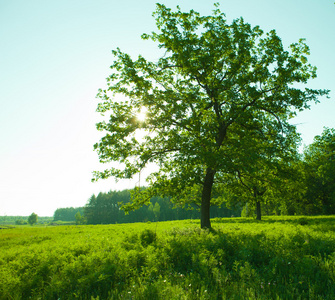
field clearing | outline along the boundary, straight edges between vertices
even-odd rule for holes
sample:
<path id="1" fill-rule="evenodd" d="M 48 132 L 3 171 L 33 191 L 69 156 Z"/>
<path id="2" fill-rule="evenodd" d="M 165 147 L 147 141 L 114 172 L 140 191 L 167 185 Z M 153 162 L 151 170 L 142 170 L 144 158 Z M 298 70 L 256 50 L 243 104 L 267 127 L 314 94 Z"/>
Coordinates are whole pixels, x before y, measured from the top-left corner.
<path id="1" fill-rule="evenodd" d="M 263 221 L 243 218 L 221 219 L 212 219 L 213 231 L 199 230 L 199 220 L 195 220 L 107 225 L 22 227 L 0 230 L 0 299 L 253 299 L 335 299 L 335 216 L 323 217 L 264 217 Z"/>

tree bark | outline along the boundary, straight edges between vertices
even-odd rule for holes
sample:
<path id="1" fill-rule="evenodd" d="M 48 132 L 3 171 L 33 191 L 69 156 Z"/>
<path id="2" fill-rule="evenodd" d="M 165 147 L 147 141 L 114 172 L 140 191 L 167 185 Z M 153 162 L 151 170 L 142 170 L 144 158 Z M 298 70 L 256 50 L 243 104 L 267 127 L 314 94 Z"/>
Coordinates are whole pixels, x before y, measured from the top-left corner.
<path id="1" fill-rule="evenodd" d="M 209 229 L 211 228 L 210 215 L 210 204 L 212 188 L 214 182 L 215 170 L 211 169 L 212 168 L 207 168 L 203 186 L 202 194 L 201 209 L 201 228 L 203 229 L 207 228 Z"/>

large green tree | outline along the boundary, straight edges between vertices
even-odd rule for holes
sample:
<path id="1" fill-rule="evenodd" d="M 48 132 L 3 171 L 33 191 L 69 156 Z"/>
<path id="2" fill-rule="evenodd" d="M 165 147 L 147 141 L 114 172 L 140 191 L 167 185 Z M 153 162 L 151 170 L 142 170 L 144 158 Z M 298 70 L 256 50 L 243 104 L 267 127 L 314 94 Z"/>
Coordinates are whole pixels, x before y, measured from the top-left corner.
<path id="1" fill-rule="evenodd" d="M 218 5 L 211 16 L 202 16 L 194 11 L 182 12 L 178 6 L 175 12 L 161 4 L 157 4 L 157 8 L 154 14 L 158 31 L 150 34 L 143 34 L 143 38 L 158 43 L 158 47 L 165 52 L 158 61 L 152 62 L 139 55 L 135 60 L 119 49 L 113 51 L 115 59 L 111 67 L 112 73 L 107 80 L 107 88 L 99 91 L 100 102 L 97 111 L 104 115 L 108 113 L 109 119 L 97 123 L 97 129 L 107 133 L 95 146 L 102 163 L 119 162 L 119 168 L 115 164 L 103 171 L 95 172 L 95 179 L 112 177 L 121 178 L 131 178 L 149 163 L 154 162 L 160 168 L 148 177 L 149 187 L 142 193 L 135 193 L 133 199 L 133 209 L 147 203 L 154 194 L 171 195 L 173 201 L 181 203 L 196 202 L 201 206 L 201 228 L 210 228 L 210 210 L 212 195 L 212 189 L 224 174 L 234 168 L 235 162 L 250 155 L 247 149 L 242 149 L 241 136 L 245 134 L 249 136 L 254 132 L 264 129 L 285 135 L 292 128 L 288 121 L 298 111 L 308 108 L 310 101 L 318 102 L 318 97 L 328 93 L 324 90 L 301 89 L 302 84 L 306 84 L 309 79 L 316 77 L 316 69 L 306 61 L 310 51 L 303 39 L 291 45 L 288 50 L 284 49 L 280 39 L 273 30 L 265 34 L 258 26 L 253 27 L 240 18 L 228 24 L 224 14 L 218 9 Z M 147 118 L 143 121 L 135 117 L 145 107 Z M 252 160 L 242 159 L 250 164 Z"/>

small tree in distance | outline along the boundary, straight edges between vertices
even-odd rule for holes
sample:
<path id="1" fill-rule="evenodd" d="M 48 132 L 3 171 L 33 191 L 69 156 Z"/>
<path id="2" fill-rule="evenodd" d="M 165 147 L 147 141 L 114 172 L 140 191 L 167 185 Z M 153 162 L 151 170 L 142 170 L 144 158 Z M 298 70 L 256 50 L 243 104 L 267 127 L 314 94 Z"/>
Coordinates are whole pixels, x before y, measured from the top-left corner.
<path id="1" fill-rule="evenodd" d="M 158 33 L 144 34 L 141 38 L 155 42 L 166 52 L 157 62 L 150 62 L 140 55 L 136 61 L 119 49 L 113 51 L 115 60 L 111 67 L 114 73 L 107 79 L 108 89 L 99 91 L 98 113 L 110 115 L 109 121 L 103 121 L 97 124 L 97 129 L 107 134 L 94 146 L 102 163 L 119 162 L 121 167 L 112 167 L 94 173 L 95 180 L 112 176 L 118 179 L 131 178 L 141 171 L 148 163 L 156 163 L 160 169 L 148 177 L 149 187 L 134 193 L 131 204 L 125 209 L 135 209 L 150 202 L 154 195 L 171 196 L 172 201 L 179 204 L 193 203 L 200 207 L 201 228 L 211 228 L 210 207 L 213 203 L 212 190 L 226 174 L 246 168 L 253 164 L 255 154 L 248 150 L 248 138 L 251 142 L 253 137 L 270 142 L 284 139 L 296 129 L 288 121 L 299 111 L 309 108 L 309 102 L 318 102 L 318 97 L 329 93 L 325 90 L 299 89 L 310 79 L 316 77 L 316 68 L 308 63 L 309 48 L 302 39 L 285 50 L 280 39 L 273 30 L 265 34 L 258 26 L 253 27 L 240 18 L 227 25 L 225 15 L 216 7 L 211 16 L 202 16 L 193 10 L 187 13 L 181 11 L 178 6 L 176 12 L 158 3 L 155 15 Z M 135 116 L 146 108 L 146 117 L 144 121 Z"/>
<path id="2" fill-rule="evenodd" d="M 76 225 L 80 225 L 85 224 L 85 217 L 81 215 L 79 211 L 78 211 L 75 216 L 76 224 Z"/>
<path id="3" fill-rule="evenodd" d="M 28 223 L 32 226 L 37 223 L 38 218 L 37 214 L 33 213 L 28 217 Z"/>

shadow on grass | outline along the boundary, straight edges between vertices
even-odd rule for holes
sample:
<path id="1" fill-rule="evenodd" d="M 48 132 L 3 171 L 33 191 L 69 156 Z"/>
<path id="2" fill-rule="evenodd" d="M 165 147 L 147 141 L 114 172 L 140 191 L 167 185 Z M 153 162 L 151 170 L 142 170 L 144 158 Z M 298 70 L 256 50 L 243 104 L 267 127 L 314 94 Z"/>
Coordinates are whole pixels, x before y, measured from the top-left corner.
<path id="1" fill-rule="evenodd" d="M 261 221 L 254 218 L 242 218 L 244 217 L 236 218 L 214 218 L 210 221 L 215 224 L 216 223 L 289 223 L 299 225 L 317 225 L 322 223 L 325 224 L 325 223 L 334 224 L 335 222 L 335 215 L 330 216 L 264 216 Z"/>
<path id="2" fill-rule="evenodd" d="M 313 238 L 306 236 L 304 232 L 294 231 L 283 240 L 280 233 L 274 237 L 269 238 L 266 232 L 254 233 L 249 234 L 246 230 L 231 232 L 226 232 L 220 229 L 212 231 L 190 228 L 173 230 L 167 244 L 160 248 L 163 257 L 168 257 L 167 266 L 176 273 L 185 275 L 191 283 L 196 282 L 207 289 L 211 290 L 217 294 L 226 295 L 230 300 L 237 288 L 243 297 L 254 297 L 260 299 L 275 299 L 279 295 L 281 299 L 335 299 L 335 240 L 331 241 L 321 235 Z M 237 223 L 232 219 L 223 219 L 224 223 Z M 259 223 L 259 221 L 248 219 L 243 223 Z M 295 220 L 288 220 L 289 223 L 299 222 L 299 218 Z M 266 220 L 262 222 L 274 223 L 274 220 Z M 252 291 L 250 296 L 246 291 Z M 326 218 L 327 223 L 330 218 Z M 245 289 L 245 293 L 241 291 Z"/>

